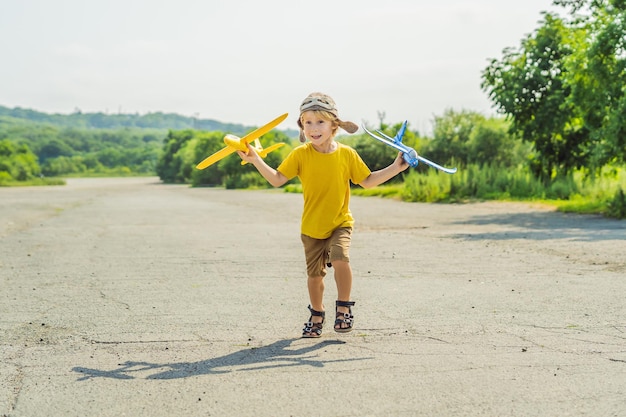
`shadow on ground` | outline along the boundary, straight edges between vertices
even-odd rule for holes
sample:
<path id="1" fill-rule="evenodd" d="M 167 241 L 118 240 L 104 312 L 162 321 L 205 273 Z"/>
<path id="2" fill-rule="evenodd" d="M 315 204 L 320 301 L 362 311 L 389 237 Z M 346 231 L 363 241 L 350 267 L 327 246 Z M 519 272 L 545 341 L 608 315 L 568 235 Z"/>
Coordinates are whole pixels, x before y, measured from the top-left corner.
<path id="1" fill-rule="evenodd" d="M 315 352 L 329 346 L 347 343 L 339 340 L 325 340 L 316 344 L 295 349 L 288 349 L 292 342 L 299 339 L 287 339 L 278 341 L 266 346 L 255 348 L 249 348 L 219 357 L 196 362 L 182 362 L 165 364 L 130 361 L 119 364 L 119 368 L 111 370 L 103 370 L 81 367 L 73 367 L 73 371 L 83 375 L 77 381 L 82 381 L 94 378 L 133 379 L 137 378 L 163 380 L 185 378 L 203 375 L 228 373 L 234 370 L 241 371 L 251 371 L 275 368 L 298 366 L 324 367 L 326 363 L 341 362 L 373 359 L 368 357 L 347 359 L 325 360 L 320 358 Z"/>
<path id="2" fill-rule="evenodd" d="M 622 240 L 626 238 L 626 221 L 605 218 L 600 216 L 584 216 L 584 222 L 581 215 L 570 215 L 561 213 L 543 212 L 535 212 L 531 213 L 518 213 L 510 214 L 504 213 L 474 216 L 468 220 L 451 223 L 458 225 L 507 225 L 520 230 L 510 230 L 493 233 L 474 233 L 458 234 L 454 237 L 470 239 L 484 239 L 497 240 L 520 239 L 545 240 L 552 239 L 565 239 L 575 241 L 587 242 L 609 240 Z"/>

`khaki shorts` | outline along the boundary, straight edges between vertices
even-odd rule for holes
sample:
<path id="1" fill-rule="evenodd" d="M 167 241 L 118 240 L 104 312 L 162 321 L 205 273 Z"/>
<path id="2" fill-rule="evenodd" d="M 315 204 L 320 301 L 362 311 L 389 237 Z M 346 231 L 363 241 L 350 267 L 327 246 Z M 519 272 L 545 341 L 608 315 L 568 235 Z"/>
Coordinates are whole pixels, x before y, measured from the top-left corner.
<path id="1" fill-rule="evenodd" d="M 339 260 L 349 262 L 349 252 L 351 241 L 352 228 L 345 227 L 336 229 L 330 237 L 326 239 L 316 239 L 303 234 L 300 236 L 304 247 L 307 269 L 307 274 L 309 277 L 326 276 L 326 263 Z"/>

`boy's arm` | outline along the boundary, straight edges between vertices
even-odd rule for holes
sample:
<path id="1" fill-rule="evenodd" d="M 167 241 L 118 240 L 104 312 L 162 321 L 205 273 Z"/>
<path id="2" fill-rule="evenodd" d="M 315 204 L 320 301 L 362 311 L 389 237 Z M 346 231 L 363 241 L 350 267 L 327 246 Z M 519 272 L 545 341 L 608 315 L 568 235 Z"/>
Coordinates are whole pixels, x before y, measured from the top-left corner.
<path id="1" fill-rule="evenodd" d="M 361 186 L 364 188 L 371 188 L 379 185 L 387 181 L 408 168 L 409 164 L 405 161 L 403 157 L 402 152 L 399 152 L 396 158 L 393 163 L 386 167 L 380 170 L 372 172 L 368 177 L 359 184 Z"/>
<path id="2" fill-rule="evenodd" d="M 247 154 L 241 151 L 236 151 L 241 158 L 241 159 L 255 166 L 259 173 L 274 187 L 279 187 L 285 184 L 289 180 L 283 174 L 271 167 L 258 155 L 253 147 L 249 144 L 247 144 L 248 148 L 248 152 Z"/>

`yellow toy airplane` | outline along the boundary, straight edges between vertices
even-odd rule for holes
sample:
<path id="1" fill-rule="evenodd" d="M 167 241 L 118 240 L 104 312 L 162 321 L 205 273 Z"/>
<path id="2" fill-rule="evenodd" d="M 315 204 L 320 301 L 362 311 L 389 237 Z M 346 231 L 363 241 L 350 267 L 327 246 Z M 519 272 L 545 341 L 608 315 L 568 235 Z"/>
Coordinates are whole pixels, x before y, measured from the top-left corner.
<path id="1" fill-rule="evenodd" d="M 248 152 L 247 144 L 254 141 L 255 143 L 254 147 L 262 158 L 265 158 L 271 151 L 275 150 L 284 145 L 284 143 L 277 143 L 265 149 L 262 148 L 258 139 L 260 137 L 271 130 L 283 121 L 289 115 L 286 113 L 241 138 L 234 135 L 228 134 L 224 137 L 225 147 L 205 159 L 196 166 L 197 169 L 204 169 L 233 153 L 237 151 Z M 243 166 L 246 162 L 242 160 L 242 164 Z"/>
<path id="2" fill-rule="evenodd" d="M 260 139 L 255 139 L 253 143 L 253 147 L 261 158 L 265 158 L 269 153 L 285 145 L 286 144 L 282 142 L 271 145 L 267 148 L 263 148 L 259 140 Z M 226 135 L 237 140 L 238 142 L 242 140 L 236 136 L 232 135 Z M 247 161 L 242 160 L 241 165 L 247 164 Z M 226 136 L 225 139 L 226 142 Z"/>

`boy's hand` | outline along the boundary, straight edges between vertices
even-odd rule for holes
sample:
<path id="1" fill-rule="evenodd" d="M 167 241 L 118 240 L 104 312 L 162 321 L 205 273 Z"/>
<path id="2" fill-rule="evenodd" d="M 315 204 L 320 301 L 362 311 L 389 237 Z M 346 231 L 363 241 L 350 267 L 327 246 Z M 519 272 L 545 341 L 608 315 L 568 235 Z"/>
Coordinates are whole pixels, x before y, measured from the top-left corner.
<path id="1" fill-rule="evenodd" d="M 253 164 L 260 158 L 255 149 L 248 142 L 247 146 L 248 150 L 247 154 L 241 151 L 237 151 L 237 153 L 240 157 L 243 160 L 249 163 Z"/>
<path id="2" fill-rule="evenodd" d="M 395 161 L 394 159 L 393 165 L 395 165 L 399 168 L 399 172 L 401 172 L 405 170 L 410 166 L 403 157 L 403 153 L 402 152 L 398 152 L 398 156 L 397 154 Z"/>

